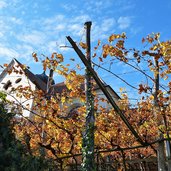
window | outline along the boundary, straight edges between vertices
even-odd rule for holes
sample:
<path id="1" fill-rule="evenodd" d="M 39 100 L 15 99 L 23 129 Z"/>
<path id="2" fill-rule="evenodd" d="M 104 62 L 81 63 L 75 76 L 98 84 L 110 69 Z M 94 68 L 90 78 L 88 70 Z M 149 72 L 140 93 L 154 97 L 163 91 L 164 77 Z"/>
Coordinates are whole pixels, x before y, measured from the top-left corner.
<path id="1" fill-rule="evenodd" d="M 12 86 L 12 82 L 9 80 L 4 84 L 3 88 L 6 90 L 10 87 Z"/>
<path id="2" fill-rule="evenodd" d="M 18 78 L 15 82 L 15 83 L 19 83 L 22 79 L 23 78 Z"/>

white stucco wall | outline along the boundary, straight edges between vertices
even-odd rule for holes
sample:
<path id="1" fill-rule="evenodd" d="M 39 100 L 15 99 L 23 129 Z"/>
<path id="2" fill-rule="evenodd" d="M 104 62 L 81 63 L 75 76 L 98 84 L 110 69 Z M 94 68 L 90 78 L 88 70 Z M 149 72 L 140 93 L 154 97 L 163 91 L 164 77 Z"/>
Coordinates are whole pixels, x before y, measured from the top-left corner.
<path id="1" fill-rule="evenodd" d="M 27 105 L 31 108 L 33 104 L 33 100 L 32 99 L 28 100 L 26 98 L 22 97 L 17 97 L 16 92 L 11 92 L 12 87 L 17 88 L 19 86 L 25 87 L 27 86 L 31 86 L 32 90 L 35 90 L 36 87 L 35 86 L 24 74 L 18 74 L 14 72 L 10 73 L 12 74 L 5 73 L 0 79 L 0 91 L 6 92 L 7 94 L 7 99 L 12 102 L 14 103 L 12 104 L 19 103 L 17 104 L 21 103 L 25 108 Z M 26 117 L 30 116 L 30 112 L 27 110 L 23 110 L 22 112 L 25 117 L 26 115 Z M 11 86 L 6 90 L 5 91 L 4 85 L 9 81 L 11 82 Z M 15 63 L 13 65 L 17 70 L 21 70 L 21 68 L 19 67 L 15 67 L 18 65 L 15 60 Z M 17 78 L 18 79 L 21 78 L 21 81 L 17 83 L 16 82 Z M 12 107 L 12 106 L 13 105 L 9 106 Z"/>
<path id="2" fill-rule="evenodd" d="M 102 91 L 101 89 L 96 89 L 95 92 L 97 98 L 99 99 L 98 104 L 98 111 L 97 109 L 98 113 L 100 109 L 100 106 L 108 110 L 112 109 L 112 107 L 110 103 L 108 103 L 108 101 L 106 97 Z M 85 104 L 79 100 L 81 99 L 76 98 L 78 99 L 73 99 L 72 103 L 67 104 L 68 107 L 67 112 L 68 113 L 74 108 L 78 106 L 81 106 Z M 118 103 L 119 97 L 117 96 L 116 95 L 109 87 L 106 87 L 108 91 L 113 98 L 113 99 L 116 103 L 117 105 Z M 101 100 L 103 97 L 104 101 Z M 62 109 L 62 105 L 61 103 L 61 107 Z"/>
<path id="3" fill-rule="evenodd" d="M 98 106 L 100 106 L 107 109 L 111 109 L 112 107 L 110 103 L 108 103 L 107 97 L 106 99 L 106 97 L 103 93 L 101 89 L 97 89 L 96 91 L 96 95 L 99 99 L 103 98 L 103 99 L 107 100 L 107 101 L 103 101 L 99 100 L 98 102 Z M 117 104 L 119 99 L 118 98 L 112 91 L 109 87 L 106 87 L 108 91 L 113 98 L 113 99 Z"/>

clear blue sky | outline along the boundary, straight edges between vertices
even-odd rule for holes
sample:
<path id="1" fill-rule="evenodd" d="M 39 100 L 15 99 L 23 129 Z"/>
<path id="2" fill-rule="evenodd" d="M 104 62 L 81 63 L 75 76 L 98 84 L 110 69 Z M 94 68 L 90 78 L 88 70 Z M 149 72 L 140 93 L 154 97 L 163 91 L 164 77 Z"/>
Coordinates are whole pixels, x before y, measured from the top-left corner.
<path id="1" fill-rule="evenodd" d="M 34 62 L 32 58 L 32 52 L 37 52 L 40 54 L 50 55 L 52 52 L 57 51 L 63 53 L 66 61 L 73 56 L 77 58 L 71 49 L 60 49 L 59 46 L 68 44 L 66 40 L 65 36 L 69 35 L 76 41 L 80 41 L 85 36 L 83 26 L 86 21 L 92 21 L 92 44 L 96 42 L 99 39 L 104 40 L 112 33 L 119 33 L 126 32 L 128 39 L 127 44 L 131 47 L 141 47 L 141 39 L 151 32 L 160 32 L 162 40 L 171 39 L 171 22 L 170 18 L 171 8 L 171 0 L 160 1 L 162 0 L 72 0 L 30 0 L 26 1 L 22 0 L 0 0 L 0 64 L 7 63 L 14 57 L 23 63 L 29 65 L 34 73 L 38 73 L 42 72 L 42 67 Z M 119 86 L 124 87 L 119 81 L 111 84 L 115 87 Z M 111 78 L 107 80 L 109 77 L 102 74 L 102 76 L 107 82 L 111 82 Z M 61 78 L 56 77 L 57 82 L 61 82 Z M 118 70 L 122 73 L 128 68 Z"/>

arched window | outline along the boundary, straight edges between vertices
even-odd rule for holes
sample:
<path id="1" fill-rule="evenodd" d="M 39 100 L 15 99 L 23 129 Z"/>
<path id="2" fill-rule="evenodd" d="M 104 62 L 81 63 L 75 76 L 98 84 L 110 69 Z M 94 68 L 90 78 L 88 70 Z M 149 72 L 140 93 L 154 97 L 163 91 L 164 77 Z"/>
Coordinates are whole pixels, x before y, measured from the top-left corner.
<path id="1" fill-rule="evenodd" d="M 6 90 L 10 87 L 12 86 L 12 82 L 9 80 L 4 84 L 3 88 Z"/>

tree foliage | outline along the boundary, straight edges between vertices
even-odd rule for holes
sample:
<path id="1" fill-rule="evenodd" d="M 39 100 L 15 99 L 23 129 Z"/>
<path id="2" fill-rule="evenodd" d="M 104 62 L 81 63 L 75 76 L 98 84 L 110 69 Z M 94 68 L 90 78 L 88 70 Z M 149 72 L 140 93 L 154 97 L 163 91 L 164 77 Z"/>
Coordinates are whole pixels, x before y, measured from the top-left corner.
<path id="1" fill-rule="evenodd" d="M 23 144 L 21 141 L 16 138 L 16 134 L 14 132 L 14 114 L 10 112 L 6 109 L 6 95 L 2 93 L 0 93 L 0 100 L 1 98 L 0 107 L 0 170 L 9 171 L 14 170 L 12 171 L 24 170 L 28 171 L 35 170 L 45 170 L 46 168 L 50 168 L 50 163 L 49 165 L 47 161 L 42 158 L 38 156 L 34 156 L 30 153 L 27 144 L 28 146 L 26 139 Z"/>
<path id="2" fill-rule="evenodd" d="M 102 44 L 98 41 L 93 57 L 99 59 L 99 64 L 94 66 L 101 67 L 104 61 L 108 59 L 121 62 L 122 65 L 126 65 L 143 75 L 147 79 L 146 83 L 140 82 L 137 87 L 132 85 L 141 95 L 141 99 L 131 108 L 129 98 L 126 92 L 121 92 L 122 98 L 118 102 L 119 107 L 121 108 L 129 122 L 135 129 L 147 145 L 147 147 L 128 150 L 124 151 L 124 158 L 128 160 L 139 158 L 143 158 L 151 156 L 156 156 L 156 146 L 154 142 L 158 140 L 158 134 L 159 130 L 163 134 L 165 138 L 170 138 L 170 120 L 171 106 L 170 102 L 171 96 L 171 83 L 169 79 L 171 71 L 171 41 L 160 42 L 159 33 L 146 36 L 142 41 L 145 45 L 144 50 L 138 50 L 134 48 L 125 48 L 126 35 L 124 34 L 112 34 L 108 39 L 108 43 Z M 46 57 L 42 62 L 44 70 L 51 69 L 64 77 L 66 88 L 62 93 L 50 94 L 51 98 L 47 98 L 47 93 L 40 90 L 33 91 L 30 87 L 18 87 L 15 90 L 19 96 L 23 96 L 27 99 L 34 98 L 34 108 L 28 108 L 33 115 L 32 120 L 22 117 L 14 126 L 17 137 L 22 143 L 27 145 L 27 152 L 33 156 L 40 156 L 41 147 L 45 149 L 45 158 L 52 159 L 63 169 L 70 163 L 81 163 L 82 134 L 84 129 L 85 117 L 85 94 L 82 86 L 85 78 L 79 74 L 74 70 L 69 69 L 69 64 L 63 64 L 64 59 L 63 55 L 55 52 L 51 57 Z M 109 155 L 113 161 L 122 161 L 123 156 L 122 149 L 133 147 L 140 145 L 130 131 L 125 125 L 121 119 L 112 108 L 105 108 L 100 105 L 100 101 L 107 103 L 105 99 L 98 96 L 94 90 L 94 99 L 96 112 L 95 115 L 96 119 L 95 128 L 95 146 L 96 152 L 107 150 L 100 155 L 104 158 Z M 161 79 L 160 88 L 157 92 L 157 96 L 154 95 L 154 89 L 155 79 L 152 77 L 158 74 Z M 82 102 L 82 106 L 77 108 L 71 115 L 69 112 L 69 107 L 76 99 Z M 156 114 L 154 103 L 155 97 L 159 108 Z M 37 63 L 39 60 L 36 53 L 32 54 Z M 149 70 L 147 71 L 141 70 L 141 65 Z M 86 43 L 79 43 L 84 49 Z M 7 140 L 10 144 L 7 148 L 12 145 L 12 141 Z M 157 61 L 158 65 L 156 66 L 153 61 Z M 2 107 L 2 114 L 6 112 Z M 158 119 L 162 120 L 159 125 Z M 18 105 L 24 108 L 21 103 Z M 20 149 L 22 144 L 19 141 Z M 111 73 L 111 69 L 106 69 Z M 113 152 L 109 151 L 113 148 Z M 9 134 L 13 137 L 15 135 Z M 43 132 L 45 136 L 42 136 Z M 95 88 L 95 83 L 93 83 Z"/>

